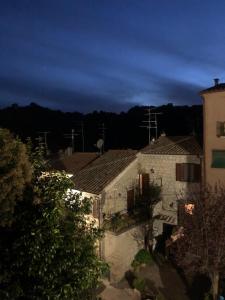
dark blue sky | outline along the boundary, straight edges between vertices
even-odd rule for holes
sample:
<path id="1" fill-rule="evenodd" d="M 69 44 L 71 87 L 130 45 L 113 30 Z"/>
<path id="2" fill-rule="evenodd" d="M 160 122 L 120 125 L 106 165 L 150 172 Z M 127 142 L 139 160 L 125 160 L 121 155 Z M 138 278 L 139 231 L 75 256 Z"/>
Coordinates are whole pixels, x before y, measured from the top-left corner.
<path id="1" fill-rule="evenodd" d="M 200 104 L 201 100 L 198 94 L 199 90 L 211 86 L 213 78 L 218 77 L 225 80 L 225 0 L 219 0 L 112 0 L 1 0 L 0 8 L 0 106 L 4 107 L 16 102 L 21 105 L 25 105 L 34 102 L 47 107 L 60 109 L 64 111 L 72 111 L 76 110 L 84 112 L 95 110 L 117 111 L 126 110 L 134 105 L 159 105 L 171 102 L 175 104 Z"/>

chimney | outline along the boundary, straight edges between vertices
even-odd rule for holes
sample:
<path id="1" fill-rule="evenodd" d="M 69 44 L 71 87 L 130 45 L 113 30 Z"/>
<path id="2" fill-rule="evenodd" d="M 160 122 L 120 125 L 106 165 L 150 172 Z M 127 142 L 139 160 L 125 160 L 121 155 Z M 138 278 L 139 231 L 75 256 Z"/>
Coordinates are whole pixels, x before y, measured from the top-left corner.
<path id="1" fill-rule="evenodd" d="M 219 78 L 215 78 L 214 81 L 215 86 L 219 85 Z"/>

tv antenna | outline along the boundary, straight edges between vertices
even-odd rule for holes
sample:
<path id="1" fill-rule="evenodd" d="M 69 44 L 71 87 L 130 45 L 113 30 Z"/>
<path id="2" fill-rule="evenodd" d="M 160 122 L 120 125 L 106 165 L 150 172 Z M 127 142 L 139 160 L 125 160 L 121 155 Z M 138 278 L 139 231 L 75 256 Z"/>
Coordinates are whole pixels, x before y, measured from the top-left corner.
<path id="1" fill-rule="evenodd" d="M 75 146 L 75 136 L 78 136 L 77 132 L 76 134 L 75 131 L 76 130 L 72 129 L 70 134 L 64 134 L 64 137 L 70 139 L 71 139 L 72 152 L 74 152 Z"/>
<path id="2" fill-rule="evenodd" d="M 151 112 L 151 108 L 150 106 L 146 109 L 147 113 L 145 114 L 148 118 L 148 120 L 141 121 L 147 124 L 139 127 L 147 128 L 148 130 L 148 142 L 150 145 L 151 141 L 151 129 L 154 129 L 155 131 L 155 139 L 157 139 L 158 135 L 158 125 L 157 116 L 163 114 L 160 112 Z"/>
<path id="3" fill-rule="evenodd" d="M 96 144 L 96 146 L 99 150 L 100 155 L 103 153 L 104 141 L 103 139 L 99 139 Z"/>
<path id="4" fill-rule="evenodd" d="M 102 152 L 101 153 L 105 152 L 104 151 L 105 137 L 105 132 L 106 128 L 104 123 L 103 122 L 99 128 L 101 137 L 102 138 L 97 141 L 102 140 L 103 140 L 102 149 L 101 150 Z"/>
<path id="5" fill-rule="evenodd" d="M 46 152 L 48 151 L 47 136 L 50 132 L 48 131 L 44 131 L 42 132 L 37 132 L 42 135 L 43 135 L 43 138 L 44 140 L 42 144 L 44 145 Z"/>

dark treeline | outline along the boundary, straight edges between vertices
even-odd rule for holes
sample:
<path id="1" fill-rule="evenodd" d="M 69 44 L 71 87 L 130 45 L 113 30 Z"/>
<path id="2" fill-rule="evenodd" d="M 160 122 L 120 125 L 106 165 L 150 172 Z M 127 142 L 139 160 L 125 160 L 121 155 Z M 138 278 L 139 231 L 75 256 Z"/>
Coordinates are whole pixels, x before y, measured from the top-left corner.
<path id="1" fill-rule="evenodd" d="M 127 112 L 115 113 L 101 111 L 84 114 L 77 112 L 63 112 L 42 107 L 32 102 L 29 106 L 21 107 L 16 104 L 0 110 L 0 127 L 8 128 L 17 135 L 24 141 L 29 137 L 35 142 L 37 137 L 43 135 L 38 132 L 48 131 L 48 146 L 52 152 L 56 152 L 60 149 L 63 149 L 71 145 L 71 140 L 65 138 L 64 134 L 69 134 L 73 128 L 78 135 L 75 138 L 75 151 L 82 151 L 82 139 L 81 128 L 83 123 L 84 141 L 85 151 L 97 151 L 95 145 L 97 140 L 102 137 L 102 123 L 105 127 L 105 149 L 128 148 L 138 149 L 144 146 L 148 143 L 148 132 L 146 128 L 142 128 L 144 120 L 148 120 L 146 107 L 140 106 L 136 106 L 132 108 Z M 158 107 L 154 107 L 154 112 L 161 112 L 162 114 L 158 115 L 158 133 L 164 132 L 168 135 L 189 135 L 194 133 L 201 144 L 202 137 L 202 105 L 186 106 L 173 106 L 173 104 L 169 104 Z M 151 134 L 154 135 L 154 129 Z"/>

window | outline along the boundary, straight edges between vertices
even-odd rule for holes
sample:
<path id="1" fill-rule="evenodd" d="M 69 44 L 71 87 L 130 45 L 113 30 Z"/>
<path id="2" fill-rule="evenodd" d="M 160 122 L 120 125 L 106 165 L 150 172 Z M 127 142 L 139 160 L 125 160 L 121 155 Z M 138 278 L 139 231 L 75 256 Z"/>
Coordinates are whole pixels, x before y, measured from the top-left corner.
<path id="1" fill-rule="evenodd" d="M 96 199 L 93 200 L 92 213 L 94 218 L 99 218 L 99 211 L 98 200 Z"/>
<path id="2" fill-rule="evenodd" d="M 217 135 L 218 137 L 225 136 L 225 122 L 221 122 L 217 121 L 216 125 L 216 129 Z"/>
<path id="3" fill-rule="evenodd" d="M 179 163 L 177 164 L 176 165 L 176 181 L 193 182 L 200 182 L 201 176 L 201 171 L 200 164 L 188 163 Z"/>
<path id="4" fill-rule="evenodd" d="M 128 211 L 132 211 L 134 207 L 135 199 L 135 193 L 134 189 L 130 189 L 132 190 L 128 190 L 127 193 L 127 209 Z"/>
<path id="5" fill-rule="evenodd" d="M 225 151 L 223 150 L 213 150 L 212 153 L 212 163 L 211 167 L 214 168 L 225 168 Z"/>
<path id="6" fill-rule="evenodd" d="M 148 193 L 149 187 L 149 174 L 147 173 L 141 173 L 143 174 L 139 174 L 139 186 L 138 186 L 140 194 L 143 195 L 147 193 Z"/>

